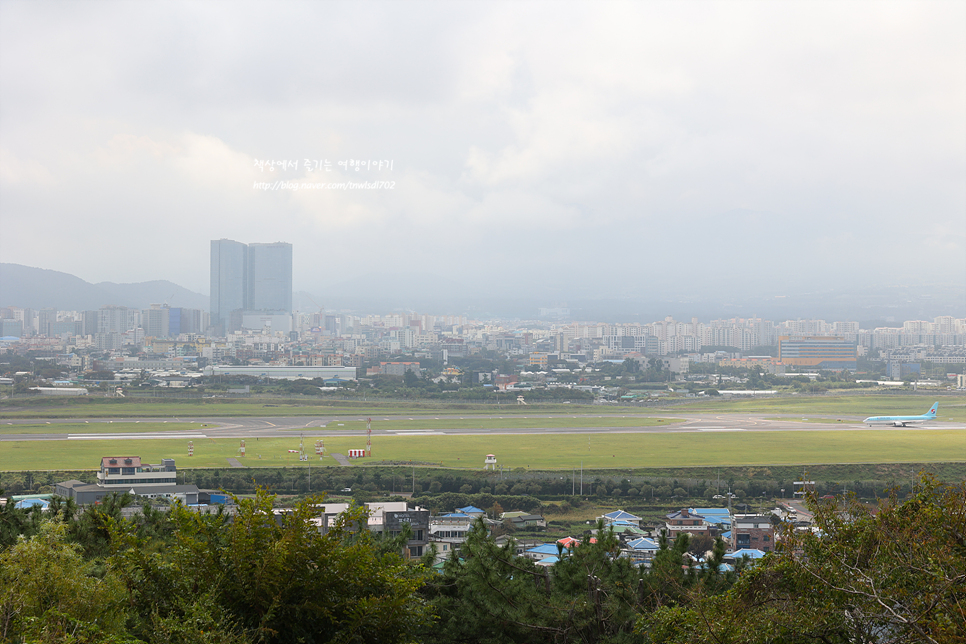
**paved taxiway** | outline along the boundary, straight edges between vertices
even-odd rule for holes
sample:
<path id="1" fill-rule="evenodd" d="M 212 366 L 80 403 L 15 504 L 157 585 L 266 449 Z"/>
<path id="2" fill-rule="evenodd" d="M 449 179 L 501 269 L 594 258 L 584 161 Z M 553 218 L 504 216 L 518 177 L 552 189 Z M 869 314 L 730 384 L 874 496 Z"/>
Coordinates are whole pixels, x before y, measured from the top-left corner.
<path id="1" fill-rule="evenodd" d="M 867 427 L 859 418 L 827 417 L 827 422 L 802 422 L 800 415 L 779 420 L 748 414 L 649 414 L 585 414 L 469 415 L 444 414 L 436 415 L 381 415 L 372 417 L 373 436 L 466 435 L 529 435 L 621 433 L 682 433 L 758 431 L 857 431 L 873 429 L 963 429 L 962 423 L 936 422 L 905 428 L 886 426 Z M 0 419 L 0 441 L 125 440 L 215 438 L 245 439 L 258 437 L 275 438 L 303 434 L 308 437 L 358 436 L 366 430 L 340 428 L 339 423 L 365 421 L 366 417 L 355 415 L 309 417 L 181 417 L 69 419 Z M 533 422 L 539 419 L 593 420 L 596 425 L 607 419 L 662 418 L 681 421 L 669 425 L 606 427 L 512 427 L 515 420 Z M 17 433 L 17 425 L 36 427 L 45 424 L 53 426 L 65 424 L 84 425 L 83 430 L 72 433 Z M 172 428 L 142 432 L 120 433 L 105 431 L 111 423 L 122 423 L 129 427 L 139 423 L 169 424 Z M 475 420 L 508 421 L 506 427 L 470 428 L 444 426 L 447 420 L 467 422 Z M 381 429 L 380 424 L 392 420 L 394 429 Z M 204 425 L 198 428 L 185 428 L 184 422 Z M 420 421 L 433 421 L 431 428 L 421 427 Z"/>

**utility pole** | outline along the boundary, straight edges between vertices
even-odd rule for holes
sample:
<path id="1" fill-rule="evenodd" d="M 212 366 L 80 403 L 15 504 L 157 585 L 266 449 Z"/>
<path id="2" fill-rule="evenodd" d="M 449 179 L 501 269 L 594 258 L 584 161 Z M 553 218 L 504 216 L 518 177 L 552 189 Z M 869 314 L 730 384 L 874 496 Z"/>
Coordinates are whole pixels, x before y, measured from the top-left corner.
<path id="1" fill-rule="evenodd" d="M 582 462 L 581 460 L 580 471 L 580 483 L 581 497 L 583 494 L 583 467 Z"/>

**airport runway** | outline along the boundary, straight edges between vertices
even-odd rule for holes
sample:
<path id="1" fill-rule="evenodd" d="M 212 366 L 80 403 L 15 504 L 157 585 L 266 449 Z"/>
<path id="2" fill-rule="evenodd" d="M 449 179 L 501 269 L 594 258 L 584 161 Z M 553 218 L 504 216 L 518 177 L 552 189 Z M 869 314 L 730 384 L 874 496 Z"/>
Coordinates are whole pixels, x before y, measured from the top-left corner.
<path id="1" fill-rule="evenodd" d="M 846 431 L 910 429 L 963 429 L 963 423 L 936 422 L 904 428 L 877 425 L 871 428 L 861 423 L 861 419 L 844 417 L 827 417 L 827 422 L 803 422 L 800 416 L 788 416 L 787 420 L 768 419 L 752 414 L 641 414 L 544 414 L 496 416 L 444 414 L 432 415 L 372 416 L 373 436 L 482 435 L 530 435 L 628 433 L 671 433 L 795 431 Z M 124 440 L 218 438 L 246 439 L 259 437 L 276 438 L 303 434 L 307 437 L 359 436 L 366 430 L 340 428 L 339 423 L 366 421 L 366 417 L 355 415 L 310 417 L 187 417 L 67 419 L 0 419 L 0 441 Z M 605 418 L 621 419 L 648 418 L 678 419 L 683 421 L 669 425 L 651 426 L 594 427 L 589 422 L 587 427 L 500 427 L 478 428 L 446 427 L 446 421 L 505 420 L 511 426 L 516 420 L 563 419 L 570 421 L 593 418 L 598 425 Z M 76 433 L 16 433 L 17 425 L 36 425 L 85 424 L 83 430 Z M 125 433 L 107 432 L 105 426 L 114 423 L 129 425 L 144 423 L 172 425 L 171 429 Z M 380 424 L 387 422 L 412 424 L 405 428 L 380 429 Z M 184 423 L 196 423 L 204 426 L 199 428 L 178 427 Z M 421 427 L 420 421 L 432 421 L 432 428 Z"/>

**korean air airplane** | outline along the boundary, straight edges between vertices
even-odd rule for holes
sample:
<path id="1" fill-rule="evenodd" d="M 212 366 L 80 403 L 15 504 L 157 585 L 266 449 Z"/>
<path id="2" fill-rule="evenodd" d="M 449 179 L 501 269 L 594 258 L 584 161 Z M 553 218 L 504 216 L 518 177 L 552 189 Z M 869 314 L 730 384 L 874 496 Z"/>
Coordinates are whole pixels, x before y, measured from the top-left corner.
<path id="1" fill-rule="evenodd" d="M 935 420 L 937 415 L 938 407 L 938 401 L 931 406 L 928 412 L 922 415 L 914 416 L 887 416 L 869 417 L 862 421 L 870 426 L 873 424 L 890 424 L 897 427 L 904 427 L 908 424 L 920 423 Z"/>

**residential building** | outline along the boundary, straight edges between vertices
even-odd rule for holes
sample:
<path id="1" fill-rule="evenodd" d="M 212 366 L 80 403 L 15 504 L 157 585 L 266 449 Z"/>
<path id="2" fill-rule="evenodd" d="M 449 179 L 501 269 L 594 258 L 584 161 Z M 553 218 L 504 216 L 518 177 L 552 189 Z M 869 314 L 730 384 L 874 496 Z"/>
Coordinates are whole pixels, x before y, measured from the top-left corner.
<path id="1" fill-rule="evenodd" d="M 410 531 L 410 537 L 406 545 L 404 555 L 413 558 L 421 557 L 424 553 L 430 537 L 429 511 L 420 507 L 409 507 L 407 503 L 403 502 L 376 502 L 364 504 L 368 512 L 367 528 L 374 533 L 381 533 L 391 537 L 398 537 L 408 524 Z M 321 514 L 317 522 L 320 532 L 324 534 L 335 525 L 342 513 L 349 509 L 350 505 L 346 503 L 330 503 L 320 505 Z"/>
<path id="2" fill-rule="evenodd" d="M 673 541 L 682 532 L 686 532 L 693 535 L 710 535 L 710 527 L 703 516 L 691 512 L 687 509 L 683 509 L 666 515 L 665 530 L 666 528 L 668 538 Z"/>
<path id="3" fill-rule="evenodd" d="M 659 549 L 659 544 L 653 540 L 645 537 L 641 537 L 627 542 L 622 548 L 620 556 L 630 559 L 633 564 L 649 566 Z"/>
<path id="4" fill-rule="evenodd" d="M 733 520 L 733 545 L 735 550 L 750 548 L 768 552 L 774 549 L 775 529 L 771 521 L 772 515 L 745 514 L 747 515 L 736 515 Z"/>
<path id="5" fill-rule="evenodd" d="M 230 331 L 229 323 L 232 312 L 246 309 L 247 271 L 247 246 L 242 243 L 227 239 L 211 240 L 210 253 L 210 324 L 218 329 L 218 335 L 224 335 Z"/>
<path id="6" fill-rule="evenodd" d="M 422 373 L 419 362 L 380 362 L 380 371 L 383 375 L 404 376 L 407 371 L 412 371 L 418 378 Z"/>
<path id="7" fill-rule="evenodd" d="M 630 524 L 640 529 L 641 518 L 634 515 L 623 510 L 618 510 L 603 515 L 597 518 L 604 521 L 605 526 L 616 523 Z"/>
<path id="8" fill-rule="evenodd" d="M 263 328 L 262 314 L 289 316 L 284 333 L 292 330 L 292 245 L 285 242 L 245 244 L 231 240 L 211 240 L 210 272 L 211 304 L 210 323 L 220 336 L 241 328 Z M 280 320 L 272 320 L 272 329 L 280 327 Z"/>
<path id="9" fill-rule="evenodd" d="M 247 310 L 264 312 L 268 311 L 292 313 L 292 244 L 281 242 L 274 243 L 253 243 L 248 245 L 247 256 Z"/>

